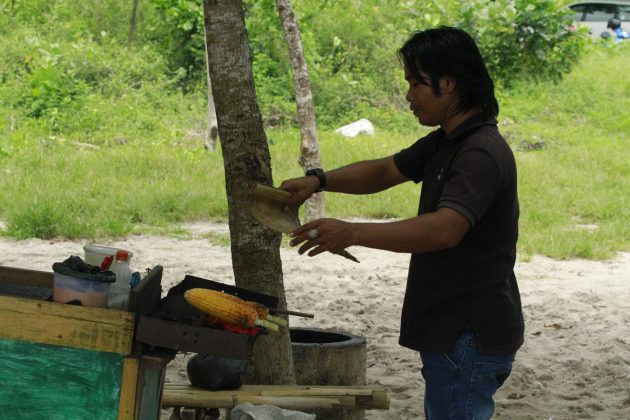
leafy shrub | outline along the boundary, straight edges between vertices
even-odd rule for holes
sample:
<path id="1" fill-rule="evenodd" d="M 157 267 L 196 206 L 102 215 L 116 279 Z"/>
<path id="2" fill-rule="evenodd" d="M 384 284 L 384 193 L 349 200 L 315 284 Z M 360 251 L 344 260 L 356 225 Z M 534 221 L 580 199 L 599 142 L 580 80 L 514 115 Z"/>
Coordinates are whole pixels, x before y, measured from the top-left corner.
<path id="1" fill-rule="evenodd" d="M 192 120 L 191 125 L 195 126 L 204 119 L 203 105 L 193 101 L 195 112 L 189 112 L 190 103 L 183 105 L 181 94 L 168 74 L 166 63 L 160 52 L 150 44 L 140 44 L 131 49 L 127 48 L 125 31 L 113 31 L 114 36 L 102 30 L 94 37 L 92 31 L 87 31 L 81 14 L 96 15 L 86 10 L 101 5 L 91 4 L 80 10 L 75 7 L 76 16 L 69 12 L 70 6 L 63 2 L 51 2 L 48 6 L 40 5 L 40 11 L 46 11 L 50 20 L 60 23 L 47 29 L 58 32 L 48 33 L 39 29 L 38 22 L 44 18 L 30 9 L 33 5 L 19 2 L 12 18 L 2 17 L 7 24 L 0 29 L 0 105 L 9 112 L 14 121 L 11 139 L 19 139 L 19 128 L 29 124 L 45 127 L 48 134 L 61 135 L 60 138 L 90 143 L 126 143 L 132 138 L 151 138 L 161 141 L 172 140 L 171 128 L 173 117 L 161 115 L 160 111 L 165 107 L 176 110 L 182 123 L 193 113 L 198 113 L 198 120 Z M 2 149 L 6 152 L 11 146 L 6 138 L 2 140 Z M 155 133 L 165 131 L 167 135 L 156 136 Z M 26 11 L 33 12 L 33 16 L 26 16 Z"/>
<path id="2" fill-rule="evenodd" d="M 126 48 L 132 2 L 125 0 L 74 2 L 36 0 L 13 3 L 0 0 L 0 35 L 0 91 L 3 97 L 18 98 L 10 105 L 21 107 L 28 116 L 48 121 L 51 131 L 78 130 L 85 123 L 86 131 L 95 132 L 103 128 L 103 120 L 111 120 L 116 104 L 121 100 L 123 109 L 131 109 L 130 97 L 138 101 L 135 105 L 153 108 L 152 101 L 168 100 L 157 92 L 176 92 L 179 88 L 195 97 L 203 97 L 205 88 L 205 64 L 202 2 L 183 0 L 151 0 L 141 3 L 136 41 L 131 50 Z M 569 71 L 581 52 L 586 38 L 584 32 L 570 32 L 570 14 L 553 0 L 447 0 L 338 0 L 334 1 L 296 0 L 294 4 L 310 75 L 317 119 L 322 128 L 333 127 L 371 114 L 376 125 L 396 130 L 403 122 L 395 115 L 406 110 L 402 72 L 395 52 L 412 31 L 446 24 L 465 28 L 476 39 L 492 73 L 499 85 L 507 86 L 522 79 L 556 80 Z M 244 0 L 245 15 L 253 61 L 256 90 L 263 117 L 269 122 L 295 124 L 295 104 L 291 65 L 274 0 Z M 141 117 L 145 128 L 155 129 L 160 126 Z"/>
<path id="3" fill-rule="evenodd" d="M 404 99 L 400 95 L 398 81 L 402 74 L 393 45 L 399 45 L 406 34 L 395 29 L 395 22 L 405 19 L 406 10 L 395 1 L 389 0 L 385 1 L 367 0 L 363 1 L 342 0 L 334 2 L 306 1 L 294 2 L 294 11 L 298 20 L 313 93 L 316 117 L 322 127 L 334 126 L 365 116 L 365 109 L 371 107 L 377 108 L 402 107 Z M 250 44 L 254 57 L 254 77 L 259 101 L 264 117 L 288 111 L 281 119 L 293 122 L 295 113 L 294 89 L 291 77 L 292 71 L 282 30 L 274 0 L 247 1 L 246 20 Z M 361 16 L 361 19 L 340 19 L 339 16 Z"/>
<path id="4" fill-rule="evenodd" d="M 205 83 L 205 73 L 206 69 L 205 56 L 203 1 L 175 0 L 150 0 L 150 5 L 154 7 L 155 11 L 148 23 L 146 38 L 157 45 L 164 55 L 172 72 L 178 75 L 181 82 L 183 88 L 196 87 L 201 80 Z"/>
<path id="5" fill-rule="evenodd" d="M 65 68 L 61 62 L 62 52 L 59 43 L 47 43 L 43 46 L 36 37 L 31 36 L 27 38 L 26 47 L 20 51 L 10 50 L 8 55 L 16 61 L 7 61 L 7 67 L 2 73 L 2 78 L 8 82 L 4 89 L 14 88 L 11 98 L 14 106 L 24 109 L 27 116 L 35 118 L 44 118 L 48 120 L 53 131 L 58 128 L 58 115 L 66 111 L 79 109 L 87 85 L 82 81 L 75 79 L 73 70 Z"/>
<path id="6" fill-rule="evenodd" d="M 572 16 L 558 1 L 548 0 L 499 0 L 491 2 L 483 0 L 471 0 L 462 3 L 461 13 L 457 19 L 459 26 L 468 31 L 476 40 L 485 59 L 490 72 L 500 84 L 508 86 L 515 80 L 521 79 L 540 80 L 558 80 L 574 66 L 587 41 L 586 32 L 572 30 Z"/>
<path id="7" fill-rule="evenodd" d="M 103 32 L 125 43 L 130 32 L 129 25 L 133 1 L 129 0 L 84 0 L 80 2 L 57 0 L 35 0 L 19 1 L 0 0 L 0 11 L 4 10 L 13 27 L 17 22 L 32 28 L 37 28 L 39 35 L 45 38 L 56 39 L 67 39 L 71 37 L 78 37 L 75 39 L 90 39 L 99 40 Z"/>
<path id="8" fill-rule="evenodd" d="M 370 109 L 386 110 L 388 117 L 405 108 L 401 71 L 395 52 L 413 31 L 444 25 L 457 26 L 467 30 L 476 40 L 491 72 L 499 86 L 509 86 L 516 80 L 557 80 L 569 71 L 576 62 L 587 40 L 585 32 L 571 30 L 571 14 L 560 4 L 551 0 L 472 0 L 468 1 L 412 0 L 401 2 L 390 0 L 339 0 L 334 2 L 308 1 L 294 2 L 309 70 L 318 122 L 324 127 L 334 126 L 365 116 Z M 285 111 L 294 112 L 291 70 L 274 0 L 248 2 L 248 31 L 254 56 L 256 86 L 264 116 Z M 401 121 L 377 116 L 377 125 L 391 129 L 396 128 Z"/>

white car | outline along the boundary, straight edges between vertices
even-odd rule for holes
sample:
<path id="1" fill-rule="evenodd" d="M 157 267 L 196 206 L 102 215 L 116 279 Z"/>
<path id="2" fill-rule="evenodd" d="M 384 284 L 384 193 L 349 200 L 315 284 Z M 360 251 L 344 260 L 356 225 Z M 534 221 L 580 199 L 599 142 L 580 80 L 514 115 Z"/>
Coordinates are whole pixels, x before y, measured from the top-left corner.
<path id="1" fill-rule="evenodd" d="M 611 30 L 607 28 L 608 22 L 611 18 L 616 18 L 620 20 L 622 29 L 626 31 L 630 31 L 630 0 L 626 1 L 620 0 L 590 0 L 592 1 L 577 2 L 573 3 L 568 6 L 574 13 L 574 19 L 578 24 L 588 26 L 592 39 L 597 39 L 602 37 L 602 32 L 614 36 Z"/>

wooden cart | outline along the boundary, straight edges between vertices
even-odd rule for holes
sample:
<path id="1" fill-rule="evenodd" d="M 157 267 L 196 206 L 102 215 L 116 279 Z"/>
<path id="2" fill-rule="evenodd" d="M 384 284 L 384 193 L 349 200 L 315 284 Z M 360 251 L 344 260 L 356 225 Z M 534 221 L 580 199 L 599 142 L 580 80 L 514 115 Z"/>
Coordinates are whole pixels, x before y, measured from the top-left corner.
<path id="1" fill-rule="evenodd" d="M 143 313 L 148 313 L 160 300 L 162 269 L 159 265 L 149 272 L 130 296 L 130 312 L 125 311 L 60 304 L 48 300 L 52 294 L 53 273 L 20 269 L 0 266 L 0 381 L 2 388 L 0 395 L 0 418 L 77 419 L 158 419 L 166 364 L 173 358 L 176 352 L 152 349 L 133 341 L 138 317 Z"/>
<path id="2" fill-rule="evenodd" d="M 366 409 L 388 409 L 389 401 L 385 389 L 370 387 L 300 387 L 248 386 L 236 391 L 216 392 L 198 389 L 187 384 L 170 386 L 164 391 L 165 367 L 179 351 L 202 353 L 242 360 L 247 359 L 255 337 L 231 333 L 202 326 L 194 318 L 206 316 L 184 302 L 183 293 L 190 288 L 201 287 L 224 291 L 272 307 L 277 307 L 277 298 L 193 276 L 186 276 L 181 283 L 170 289 L 166 297 L 161 299 L 162 266 L 155 266 L 130 293 L 129 311 L 84 307 L 52 302 L 53 273 L 0 266 L 0 398 L 0 418 L 75 419 L 124 419 L 159 420 L 160 407 L 231 408 L 239 402 L 274 403 L 285 408 L 347 407 Z"/>
<path id="3" fill-rule="evenodd" d="M 179 284 L 169 290 L 167 296 L 161 300 L 162 266 L 155 266 L 131 292 L 128 311 L 77 306 L 52 302 L 53 273 L 0 266 L 0 384 L 0 419 L 19 417 L 45 419 L 128 419 L 155 420 L 159 418 L 166 366 L 179 351 L 209 354 L 241 360 L 247 359 L 255 337 L 209 328 L 201 322 L 207 316 L 190 306 L 183 297 L 185 290 L 198 287 L 220 290 L 273 307 L 277 306 L 277 298 L 209 280 L 187 275 Z"/>

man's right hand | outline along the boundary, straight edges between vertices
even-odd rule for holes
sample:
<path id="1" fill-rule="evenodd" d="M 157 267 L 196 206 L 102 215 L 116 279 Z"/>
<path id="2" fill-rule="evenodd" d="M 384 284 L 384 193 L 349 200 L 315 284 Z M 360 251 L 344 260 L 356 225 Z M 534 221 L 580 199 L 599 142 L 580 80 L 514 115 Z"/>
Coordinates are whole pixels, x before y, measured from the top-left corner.
<path id="1" fill-rule="evenodd" d="M 318 189 L 320 184 L 319 179 L 315 176 L 305 176 L 303 177 L 290 179 L 282 182 L 279 188 L 291 193 L 291 198 L 286 203 L 287 206 L 292 207 L 299 207 Z"/>

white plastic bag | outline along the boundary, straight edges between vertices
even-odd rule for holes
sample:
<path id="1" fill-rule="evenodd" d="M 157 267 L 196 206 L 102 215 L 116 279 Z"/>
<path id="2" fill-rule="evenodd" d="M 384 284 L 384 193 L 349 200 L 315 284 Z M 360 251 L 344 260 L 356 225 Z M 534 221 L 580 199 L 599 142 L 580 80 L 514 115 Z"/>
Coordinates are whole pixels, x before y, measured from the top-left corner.
<path id="1" fill-rule="evenodd" d="M 360 134 L 373 135 L 375 131 L 373 124 L 369 120 L 364 118 L 347 125 L 340 127 L 334 131 L 346 137 L 355 137 Z"/>
<path id="2" fill-rule="evenodd" d="M 270 405 L 255 405 L 254 404 L 247 402 L 236 405 L 232 410 L 230 414 L 230 420 L 315 420 L 316 416 L 313 414 L 305 413 L 297 411 L 282 409 L 276 406 Z"/>

